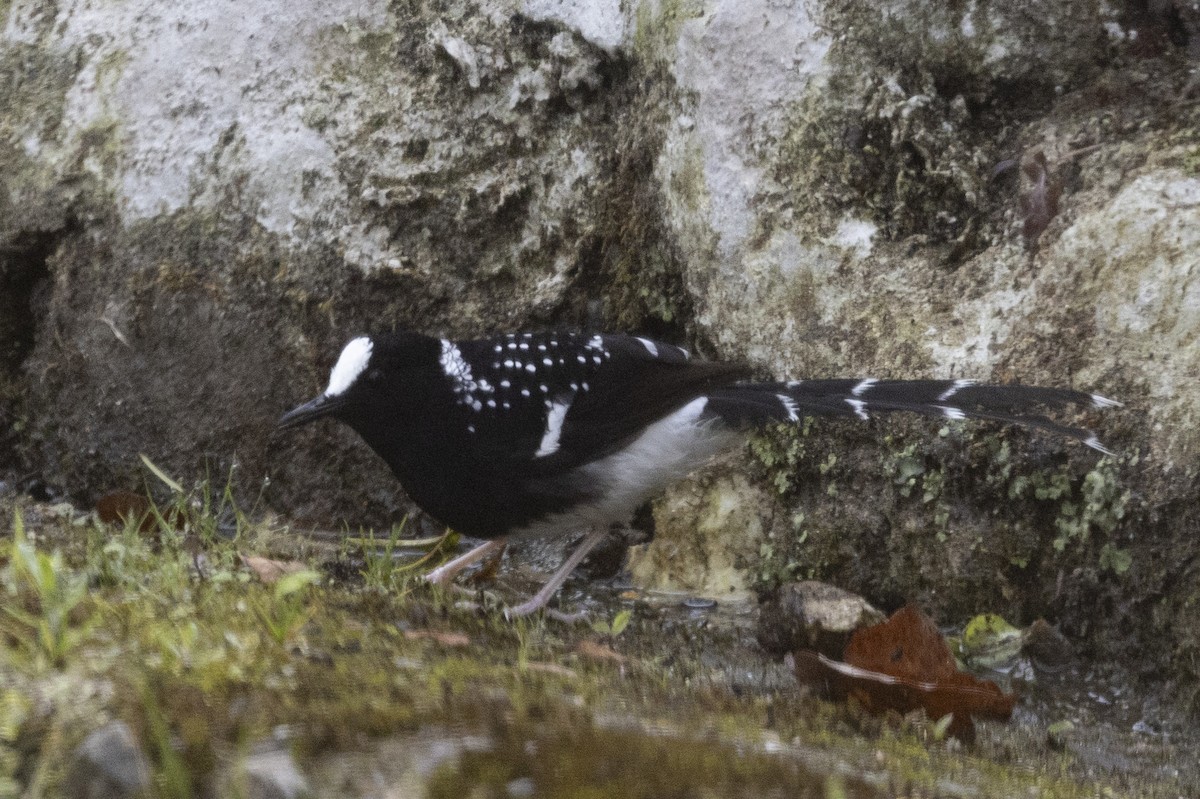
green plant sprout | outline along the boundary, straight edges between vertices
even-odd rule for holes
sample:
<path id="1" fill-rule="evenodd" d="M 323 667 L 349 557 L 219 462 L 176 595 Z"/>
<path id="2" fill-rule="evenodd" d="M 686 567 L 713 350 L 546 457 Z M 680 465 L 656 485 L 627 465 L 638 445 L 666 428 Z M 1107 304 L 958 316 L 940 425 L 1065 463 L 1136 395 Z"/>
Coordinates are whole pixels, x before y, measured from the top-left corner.
<path id="1" fill-rule="evenodd" d="M 307 623 L 316 610 L 303 601 L 307 588 L 319 582 L 322 576 L 318 571 L 304 570 L 284 575 L 275 583 L 270 603 L 260 601 L 253 604 L 255 612 L 272 639 L 279 644 L 287 642 Z"/>
<path id="2" fill-rule="evenodd" d="M 64 565 L 61 553 L 56 550 L 50 554 L 41 551 L 26 537 L 23 517 L 19 509 L 14 511 L 14 532 L 9 548 L 9 565 L 2 576 L 6 594 L 0 602 L 0 630 L 15 640 L 19 649 L 28 655 L 35 670 L 64 665 L 68 655 L 85 637 L 94 617 L 94 610 L 79 617 L 87 593 L 86 581 L 83 576 L 70 573 Z"/>

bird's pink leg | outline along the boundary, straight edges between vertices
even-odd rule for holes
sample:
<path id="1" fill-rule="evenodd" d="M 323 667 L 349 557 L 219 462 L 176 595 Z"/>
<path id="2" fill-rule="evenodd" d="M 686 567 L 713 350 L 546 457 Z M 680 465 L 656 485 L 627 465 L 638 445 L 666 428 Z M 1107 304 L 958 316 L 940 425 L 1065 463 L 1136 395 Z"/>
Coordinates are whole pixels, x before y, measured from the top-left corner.
<path id="1" fill-rule="evenodd" d="M 436 568 L 426 574 L 424 579 L 431 584 L 446 586 L 461 572 L 468 567 L 504 547 L 506 541 L 502 538 L 491 540 Z"/>
<path id="2" fill-rule="evenodd" d="M 531 599 L 514 607 L 507 608 L 505 613 L 508 618 L 524 616 L 543 608 L 574 569 L 595 546 L 606 537 L 607 529 L 597 529 L 589 532 L 558 570 Z"/>

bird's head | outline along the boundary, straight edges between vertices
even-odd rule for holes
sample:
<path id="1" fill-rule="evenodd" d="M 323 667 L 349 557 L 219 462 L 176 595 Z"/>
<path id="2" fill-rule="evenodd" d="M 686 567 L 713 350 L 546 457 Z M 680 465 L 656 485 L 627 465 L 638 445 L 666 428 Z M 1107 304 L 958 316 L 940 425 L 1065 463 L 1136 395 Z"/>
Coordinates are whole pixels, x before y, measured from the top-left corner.
<path id="1" fill-rule="evenodd" d="M 353 424 L 358 418 L 401 412 L 407 398 L 422 396 L 421 386 L 428 372 L 437 365 L 437 341 L 418 334 L 397 332 L 355 337 L 346 344 L 332 369 L 327 387 L 319 396 L 285 413 L 276 424 L 279 429 L 296 427 L 326 416 Z"/>

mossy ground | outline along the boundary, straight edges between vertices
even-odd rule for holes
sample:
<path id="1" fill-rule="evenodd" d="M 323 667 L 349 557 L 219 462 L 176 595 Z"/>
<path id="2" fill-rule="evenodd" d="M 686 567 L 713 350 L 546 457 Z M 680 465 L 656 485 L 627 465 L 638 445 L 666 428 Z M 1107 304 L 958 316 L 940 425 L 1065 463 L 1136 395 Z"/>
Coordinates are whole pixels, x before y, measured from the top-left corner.
<path id="1" fill-rule="evenodd" d="M 454 757 L 414 767 L 420 790 L 429 796 L 502 795 L 513 782 L 547 796 L 709 796 L 751 791 L 763 796 L 1119 796 L 1127 786 L 1089 784 L 1079 763 L 1048 748 L 1038 734 L 988 727 L 978 748 L 970 751 L 933 740 L 932 725 L 916 720 L 866 718 L 802 694 L 779 665 L 767 661 L 743 625 L 618 598 L 598 612 L 602 619 L 632 605 L 632 624 L 615 635 L 537 618 L 507 623 L 499 613 L 425 586 L 382 545 L 361 546 L 296 535 L 277 520 L 242 514 L 225 494 L 201 490 L 163 502 L 144 532 L 134 521 L 119 529 L 69 506 L 49 506 L 9 495 L 0 504 L 7 534 L 0 550 L 4 595 L 0 666 L 0 796 L 60 796 L 74 748 L 87 733 L 114 717 L 130 724 L 154 765 L 157 796 L 211 796 L 228 765 L 263 740 L 285 741 L 320 794 L 355 795 L 346 772 L 384 774 L 399 761 L 385 754 L 389 745 L 414 754 L 419 741 L 460 742 Z M 311 570 L 267 586 L 243 563 L 249 553 L 304 564 Z M 1120 773 L 1116 783 L 1137 782 L 1138 796 L 1175 796 L 1179 787 Z M 615 655 L 588 655 L 585 640 L 608 647 Z"/>

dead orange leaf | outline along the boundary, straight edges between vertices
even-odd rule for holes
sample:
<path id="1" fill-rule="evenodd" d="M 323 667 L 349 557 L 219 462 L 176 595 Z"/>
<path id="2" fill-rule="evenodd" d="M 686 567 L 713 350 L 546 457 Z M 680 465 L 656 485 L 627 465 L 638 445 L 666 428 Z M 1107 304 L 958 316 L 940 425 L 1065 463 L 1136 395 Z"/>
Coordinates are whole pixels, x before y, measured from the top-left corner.
<path id="1" fill-rule="evenodd" d="M 594 661 L 614 663 L 620 665 L 626 663 L 626 658 L 612 649 L 608 646 L 593 639 L 586 639 L 579 642 L 576 647 L 577 654 L 586 659 Z"/>
<path id="2" fill-rule="evenodd" d="M 882 623 L 856 631 L 844 650 L 844 662 L 834 661 L 815 652 L 801 651 L 794 653 L 797 678 L 801 683 L 824 686 L 837 698 L 853 697 L 867 710 L 878 713 L 894 709 L 902 714 L 922 708 L 932 720 L 952 715 L 948 732 L 963 741 L 974 740 L 973 716 L 1007 721 L 1015 705 L 1015 695 L 1003 692 L 994 682 L 980 680 L 958 669 L 948 646 L 931 619 L 912 606 L 906 606 Z"/>

